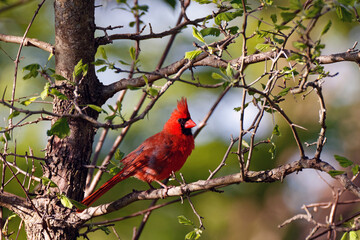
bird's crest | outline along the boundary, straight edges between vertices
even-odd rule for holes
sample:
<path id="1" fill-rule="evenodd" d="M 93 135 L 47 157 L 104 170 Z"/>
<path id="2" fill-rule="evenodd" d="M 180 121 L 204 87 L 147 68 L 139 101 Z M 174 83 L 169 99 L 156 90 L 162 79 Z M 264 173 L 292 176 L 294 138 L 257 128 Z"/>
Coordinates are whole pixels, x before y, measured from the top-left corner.
<path id="1" fill-rule="evenodd" d="M 190 114 L 188 109 L 187 100 L 185 97 L 182 97 L 180 101 L 178 101 L 177 108 L 177 112 L 180 116 L 178 117 L 183 118 L 190 118 Z"/>
<path id="2" fill-rule="evenodd" d="M 190 114 L 188 108 L 187 101 L 185 97 L 178 101 L 177 107 L 172 113 L 169 120 L 165 123 L 164 127 L 164 131 L 173 134 L 184 134 L 184 131 L 187 130 L 186 133 L 191 133 L 190 129 L 196 125 L 191 119 Z M 188 125 L 185 124 L 188 123 Z"/>

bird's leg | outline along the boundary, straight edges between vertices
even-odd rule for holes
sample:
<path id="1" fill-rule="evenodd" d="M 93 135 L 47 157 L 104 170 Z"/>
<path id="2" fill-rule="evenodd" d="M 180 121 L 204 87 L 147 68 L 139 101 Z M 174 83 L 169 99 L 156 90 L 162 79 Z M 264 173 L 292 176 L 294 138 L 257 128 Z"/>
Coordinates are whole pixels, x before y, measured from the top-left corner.
<path id="1" fill-rule="evenodd" d="M 156 180 L 155 181 L 164 188 L 164 193 L 162 198 L 166 198 L 168 195 L 167 194 L 169 187 L 160 181 Z"/>

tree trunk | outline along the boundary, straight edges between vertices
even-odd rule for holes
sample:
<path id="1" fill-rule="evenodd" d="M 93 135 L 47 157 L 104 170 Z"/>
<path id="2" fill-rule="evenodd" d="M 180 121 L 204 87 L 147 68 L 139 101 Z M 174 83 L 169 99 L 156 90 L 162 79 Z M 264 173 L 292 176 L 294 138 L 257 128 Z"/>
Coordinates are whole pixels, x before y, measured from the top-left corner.
<path id="1" fill-rule="evenodd" d="M 66 95 L 69 100 L 62 100 L 55 97 L 53 103 L 53 112 L 59 114 L 71 114 L 76 112 L 72 100 L 81 108 L 89 104 L 102 105 L 97 101 L 100 101 L 99 93 L 102 87 L 95 74 L 94 66 L 92 64 L 96 50 L 94 35 L 95 28 L 94 17 L 94 0 L 55 0 L 54 6 L 55 10 L 55 51 L 56 73 L 65 77 L 67 81 L 56 81 L 57 89 L 62 93 Z M 81 166 L 88 164 L 91 154 L 93 141 L 96 130 L 89 122 L 79 118 L 67 118 L 71 134 L 63 139 L 53 135 L 49 140 L 46 149 L 46 162 L 43 167 L 44 175 L 56 183 L 62 193 L 72 199 L 81 200 L 83 196 L 83 192 L 87 171 Z M 35 204 L 42 215 L 49 216 L 55 216 L 56 220 L 52 219 L 44 219 L 35 213 L 32 219 L 25 222 L 26 231 L 29 239 L 76 239 L 77 233 L 75 219 L 70 220 L 68 216 L 74 216 L 69 209 L 63 208 L 55 194 L 47 194 L 45 190 L 45 195 L 34 200 Z M 81 75 L 73 79 L 74 67 L 80 60 L 88 66 L 87 74 L 83 79 Z M 96 119 L 99 114 L 89 107 L 82 112 Z M 56 188 L 51 188 L 51 192 L 56 191 Z M 52 124 L 58 120 L 54 119 Z"/>

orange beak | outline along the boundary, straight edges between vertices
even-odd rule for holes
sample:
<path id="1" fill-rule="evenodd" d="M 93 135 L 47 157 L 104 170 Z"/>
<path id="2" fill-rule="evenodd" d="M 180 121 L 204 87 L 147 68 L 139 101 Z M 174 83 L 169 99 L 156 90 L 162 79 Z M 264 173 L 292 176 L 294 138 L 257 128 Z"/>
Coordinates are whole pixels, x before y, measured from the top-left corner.
<path id="1" fill-rule="evenodd" d="M 196 123 L 191 119 L 190 119 L 187 121 L 186 122 L 184 126 L 186 128 L 192 128 L 196 126 Z"/>

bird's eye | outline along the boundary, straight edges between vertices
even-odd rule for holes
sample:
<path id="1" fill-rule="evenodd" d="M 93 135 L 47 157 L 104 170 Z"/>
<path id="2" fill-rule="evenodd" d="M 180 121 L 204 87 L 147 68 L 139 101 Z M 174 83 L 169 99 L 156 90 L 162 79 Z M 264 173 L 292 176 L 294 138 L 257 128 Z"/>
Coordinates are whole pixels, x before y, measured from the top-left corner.
<path id="1" fill-rule="evenodd" d="M 183 125 L 184 127 L 185 123 L 189 120 L 184 118 L 183 118 L 179 118 L 178 121 L 182 127 Z"/>

